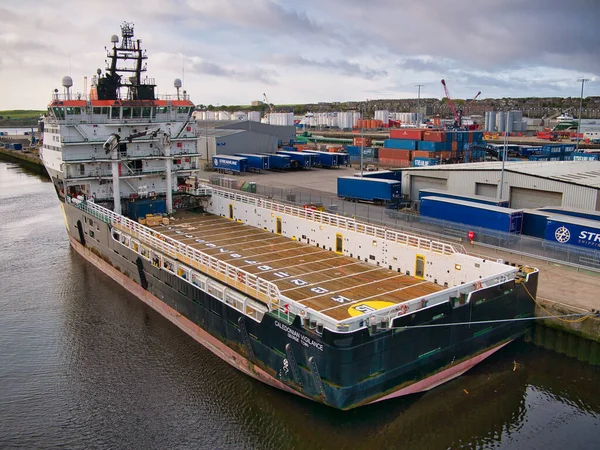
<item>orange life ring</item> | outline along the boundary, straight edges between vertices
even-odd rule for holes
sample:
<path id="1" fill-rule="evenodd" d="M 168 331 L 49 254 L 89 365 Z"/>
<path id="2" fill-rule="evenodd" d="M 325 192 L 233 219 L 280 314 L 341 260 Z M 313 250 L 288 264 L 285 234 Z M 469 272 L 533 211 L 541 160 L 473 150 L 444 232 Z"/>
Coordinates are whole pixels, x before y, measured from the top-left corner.
<path id="1" fill-rule="evenodd" d="M 238 280 L 240 283 L 244 283 L 245 281 L 244 282 L 244 277 L 243 273 L 239 272 L 238 275 Z"/>
<path id="2" fill-rule="evenodd" d="M 409 308 L 408 305 L 404 304 L 401 304 L 399 308 L 400 315 L 403 315 L 407 313 Z"/>
<path id="3" fill-rule="evenodd" d="M 478 290 L 482 288 L 482 284 L 481 281 L 477 281 L 474 286 L 476 290 Z"/>

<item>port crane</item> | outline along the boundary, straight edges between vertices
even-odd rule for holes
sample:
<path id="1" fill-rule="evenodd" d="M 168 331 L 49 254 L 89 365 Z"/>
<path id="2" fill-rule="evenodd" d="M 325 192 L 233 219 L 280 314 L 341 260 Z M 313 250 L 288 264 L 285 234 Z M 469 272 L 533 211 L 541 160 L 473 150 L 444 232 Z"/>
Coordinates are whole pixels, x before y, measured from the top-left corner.
<path id="1" fill-rule="evenodd" d="M 443 86 L 448 103 L 451 109 L 455 120 L 454 127 L 457 128 L 462 128 L 462 119 L 463 115 L 467 115 L 470 107 L 480 95 L 481 91 L 477 92 L 474 98 L 466 105 L 464 109 L 458 109 L 454 103 L 450 95 L 448 88 L 444 79 L 442 79 L 441 82 L 442 86 Z"/>
<path id="2" fill-rule="evenodd" d="M 268 99 L 265 92 L 264 94 L 263 92 L 263 97 L 264 101 L 267 105 L 269 107 L 270 113 L 273 113 L 274 109 L 274 105 L 268 101 Z"/>

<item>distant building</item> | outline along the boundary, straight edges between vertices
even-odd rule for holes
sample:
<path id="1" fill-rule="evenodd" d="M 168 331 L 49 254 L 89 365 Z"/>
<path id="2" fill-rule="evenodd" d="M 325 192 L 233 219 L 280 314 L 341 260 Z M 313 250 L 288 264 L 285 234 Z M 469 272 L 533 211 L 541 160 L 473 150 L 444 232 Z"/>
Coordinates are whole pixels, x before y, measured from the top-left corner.
<path id="1" fill-rule="evenodd" d="M 588 210 L 600 210 L 600 161 L 569 161 L 559 162 L 550 161 L 546 162 L 505 162 L 504 185 L 501 200 L 510 200 L 510 208 L 521 209 L 555 206 Z M 440 189 L 459 194 L 480 195 L 499 199 L 502 162 L 484 162 L 483 163 L 451 164 L 425 167 L 403 168 L 402 173 L 402 192 L 417 202 L 420 189 Z"/>
<path id="2" fill-rule="evenodd" d="M 255 100 L 251 102 L 251 106 L 260 106 L 264 105 L 264 102 L 259 100 Z"/>

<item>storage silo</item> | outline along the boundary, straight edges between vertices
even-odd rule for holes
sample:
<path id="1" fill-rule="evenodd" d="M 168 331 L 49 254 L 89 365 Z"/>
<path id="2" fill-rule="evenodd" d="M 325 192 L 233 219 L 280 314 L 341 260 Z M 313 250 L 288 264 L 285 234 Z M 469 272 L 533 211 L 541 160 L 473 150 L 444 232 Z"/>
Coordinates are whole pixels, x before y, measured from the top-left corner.
<path id="1" fill-rule="evenodd" d="M 507 133 L 511 133 L 515 130 L 513 129 L 514 119 L 514 111 L 509 111 L 506 116 L 506 131 Z"/>
<path id="2" fill-rule="evenodd" d="M 260 122 L 261 113 L 258 111 L 251 111 L 249 112 L 248 113 L 248 120 L 251 121 Z"/>
<path id="3" fill-rule="evenodd" d="M 506 131 L 506 115 L 504 111 L 500 111 L 496 112 L 496 127 L 498 132 L 502 132 Z"/>
<path id="4" fill-rule="evenodd" d="M 518 110 L 514 110 L 516 111 L 512 111 L 513 115 L 513 131 L 517 132 L 521 132 L 522 130 L 522 121 L 523 115 L 522 111 Z"/>

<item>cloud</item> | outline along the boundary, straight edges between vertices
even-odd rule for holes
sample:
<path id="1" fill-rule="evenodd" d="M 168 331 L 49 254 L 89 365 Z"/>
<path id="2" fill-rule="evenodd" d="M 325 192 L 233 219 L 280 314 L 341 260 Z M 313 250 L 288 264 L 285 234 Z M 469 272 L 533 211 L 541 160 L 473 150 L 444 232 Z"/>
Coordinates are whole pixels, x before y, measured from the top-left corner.
<path id="1" fill-rule="evenodd" d="M 75 0 L 21 0 L 1 4 L 0 13 L 4 19 L 0 35 L 1 74 L 0 109 L 43 107 L 62 76 L 70 73 L 80 91 L 84 75 L 90 78 L 98 67 L 104 67 L 104 47 L 112 34 L 117 34 L 122 20 L 134 20 L 136 33 L 149 53 L 148 76 L 155 78 L 160 89 L 172 89 L 172 79 L 185 77 L 186 90 L 200 103 L 243 103 L 260 98 L 265 86 L 277 103 L 350 100 L 380 96 L 398 97 L 416 96 L 415 84 L 424 84 L 422 95 L 443 97 L 439 79 L 446 79 L 455 98 L 470 98 L 480 89 L 483 97 L 579 95 L 578 78 L 600 79 L 600 60 L 597 56 L 597 44 L 600 40 L 600 8 L 597 0 L 499 0 L 474 3 L 470 0 L 430 0 L 423 2 L 408 0 L 302 0 L 144 0 L 141 10 L 137 3 L 109 0 L 94 2 Z M 586 83 L 586 95 L 599 95 L 599 82 Z"/>
<path id="2" fill-rule="evenodd" d="M 351 61 L 326 59 L 324 60 L 314 60 L 300 56 L 280 55 L 275 55 L 270 60 L 278 65 L 298 67 L 308 67 L 320 69 L 327 71 L 332 71 L 352 77 L 357 77 L 367 79 L 372 79 L 388 75 L 386 70 L 359 64 Z"/>

